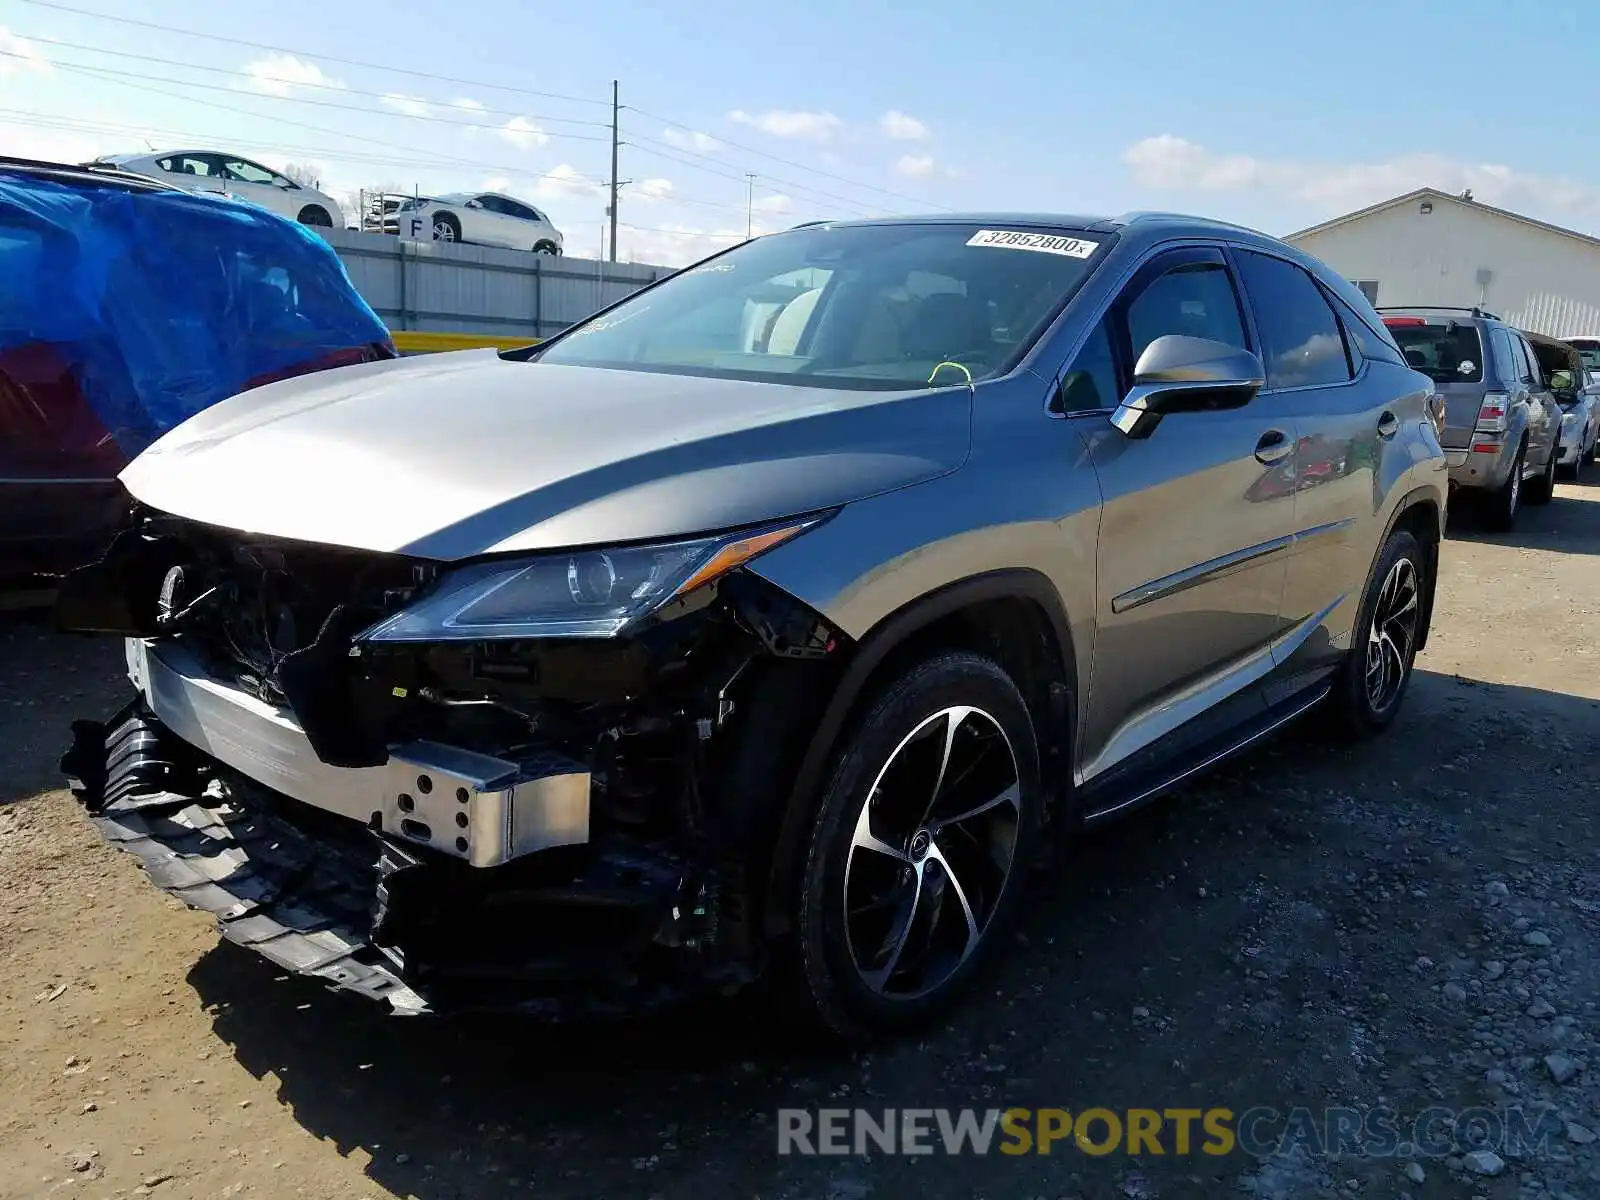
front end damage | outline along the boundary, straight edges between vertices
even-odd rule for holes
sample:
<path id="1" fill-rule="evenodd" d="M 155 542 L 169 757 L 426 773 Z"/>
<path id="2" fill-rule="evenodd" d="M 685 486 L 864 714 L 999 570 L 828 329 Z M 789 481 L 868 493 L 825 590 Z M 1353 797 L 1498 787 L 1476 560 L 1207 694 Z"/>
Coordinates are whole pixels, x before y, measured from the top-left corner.
<path id="1" fill-rule="evenodd" d="M 137 856 L 156 884 L 217 918 L 222 934 L 290 970 L 390 1003 L 398 1013 L 491 1008 L 541 1014 L 632 1012 L 751 982 L 763 965 L 762 912 L 773 830 L 781 817 L 797 745 L 845 650 L 844 638 L 810 610 L 749 572 L 733 568 L 611 637 L 375 642 L 362 634 L 436 592 L 444 566 L 398 556 L 257 538 L 145 511 L 102 560 L 65 580 L 57 612 L 63 629 L 124 635 L 136 699 L 107 722 L 79 721 L 62 767 L 102 835 Z"/>

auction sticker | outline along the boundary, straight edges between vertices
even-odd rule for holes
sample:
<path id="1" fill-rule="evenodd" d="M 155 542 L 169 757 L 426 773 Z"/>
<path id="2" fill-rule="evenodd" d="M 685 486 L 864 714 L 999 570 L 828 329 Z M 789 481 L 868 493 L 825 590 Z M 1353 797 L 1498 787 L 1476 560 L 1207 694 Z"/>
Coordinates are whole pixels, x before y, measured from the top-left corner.
<path id="1" fill-rule="evenodd" d="M 1081 259 L 1091 256 L 1099 246 L 1099 242 L 1067 236 L 1035 232 L 985 229 L 979 231 L 970 238 L 966 245 L 1016 249 L 1048 253 Z"/>

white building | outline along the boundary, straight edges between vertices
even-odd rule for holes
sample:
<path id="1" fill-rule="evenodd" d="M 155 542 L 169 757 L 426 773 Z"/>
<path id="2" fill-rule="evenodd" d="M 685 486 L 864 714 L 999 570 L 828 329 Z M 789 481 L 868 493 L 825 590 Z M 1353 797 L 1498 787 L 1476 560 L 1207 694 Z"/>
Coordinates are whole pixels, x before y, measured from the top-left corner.
<path id="1" fill-rule="evenodd" d="M 1362 288 L 1375 305 L 1395 307 L 1417 305 L 1480 306 L 1520 328 L 1556 336 L 1600 333 L 1600 239 L 1471 200 L 1425 187 L 1290 235 L 1285 239 L 1317 257 Z"/>

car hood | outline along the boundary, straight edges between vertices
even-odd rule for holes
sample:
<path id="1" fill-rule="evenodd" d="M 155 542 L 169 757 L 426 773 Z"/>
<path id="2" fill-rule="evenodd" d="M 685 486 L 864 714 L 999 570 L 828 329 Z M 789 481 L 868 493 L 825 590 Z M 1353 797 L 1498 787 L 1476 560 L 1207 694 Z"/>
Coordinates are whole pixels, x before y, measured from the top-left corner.
<path id="1" fill-rule="evenodd" d="M 961 466 L 970 446 L 972 392 L 965 387 L 909 392 L 860 392 L 678 375 L 506 361 L 490 350 L 472 350 L 341 368 L 268 385 L 210 407 L 161 438 L 126 468 L 120 478 L 136 500 L 176 516 L 261 535 L 447 560 L 491 553 L 672 537 L 811 512 L 937 477 Z"/>

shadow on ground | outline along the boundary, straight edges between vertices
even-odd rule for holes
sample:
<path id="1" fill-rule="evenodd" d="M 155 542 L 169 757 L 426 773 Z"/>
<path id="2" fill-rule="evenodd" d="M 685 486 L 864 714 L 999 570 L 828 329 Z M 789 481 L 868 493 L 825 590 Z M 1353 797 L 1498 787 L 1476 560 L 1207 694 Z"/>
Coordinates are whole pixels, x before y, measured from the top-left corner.
<path id="1" fill-rule="evenodd" d="M 1294 728 L 1205 781 L 1081 842 L 1064 876 L 1038 886 L 1021 934 L 949 1023 L 863 1055 L 799 1044 L 774 1033 L 749 1004 L 635 1025 L 552 1029 L 503 1020 L 404 1019 L 278 974 L 268 963 L 225 944 L 202 958 L 189 977 L 240 1063 L 257 1077 L 275 1076 L 280 1097 L 305 1129 L 345 1150 L 371 1153 L 370 1178 L 397 1193 L 432 1200 L 461 1196 L 785 1196 L 856 1200 L 871 1195 L 1055 1194 L 1214 1196 L 1235 1185 L 1252 1162 L 1235 1158 L 1091 1159 L 1071 1151 L 1048 1158 L 927 1160 L 779 1158 L 774 1116 L 778 1107 L 1036 1106 L 1088 1107 L 1336 1104 L 1383 1094 L 1434 1101 L 1407 1061 L 1445 1052 L 1467 1018 L 1445 1011 L 1408 969 L 1421 944 L 1471 938 L 1479 925 L 1466 895 L 1483 873 L 1561 847 L 1594 845 L 1595 781 L 1549 775 L 1559 744 L 1585 742 L 1600 730 L 1600 703 L 1533 689 L 1483 684 L 1419 670 L 1401 723 L 1385 738 L 1355 746 L 1328 743 L 1311 724 Z M 1431 897 L 1390 917 L 1365 881 L 1385 871 Z M 1557 783 L 1570 798 L 1559 806 L 1545 802 Z M 1444 1103 L 1482 1102 L 1467 1094 L 1444 1096 Z"/>
<path id="2" fill-rule="evenodd" d="M 1594 467 L 1580 483 L 1558 483 L 1555 495 L 1549 504 L 1541 506 L 1523 505 L 1517 515 L 1515 528 L 1509 534 L 1489 531 L 1471 497 L 1462 495 L 1452 500 L 1448 532 L 1449 539 L 1528 549 L 1539 549 L 1571 554 L 1600 554 L 1600 467 Z"/>
<path id="3" fill-rule="evenodd" d="M 107 718 L 128 697 L 128 686 L 121 668 L 122 646 L 110 638 L 84 639 L 49 636 L 50 610 L 34 609 L 0 614 L 0 768 L 0 807 L 63 785 L 56 763 L 67 744 L 70 721 L 80 717 Z"/>

